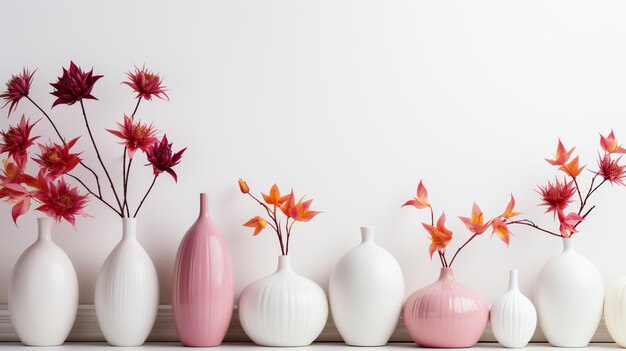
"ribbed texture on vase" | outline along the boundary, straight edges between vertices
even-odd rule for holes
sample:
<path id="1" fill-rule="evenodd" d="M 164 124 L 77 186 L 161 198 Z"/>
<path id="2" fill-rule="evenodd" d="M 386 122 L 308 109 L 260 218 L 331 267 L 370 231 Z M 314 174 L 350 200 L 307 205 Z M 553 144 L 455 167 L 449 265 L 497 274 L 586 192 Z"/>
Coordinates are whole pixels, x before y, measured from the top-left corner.
<path id="1" fill-rule="evenodd" d="M 492 306 L 490 318 L 491 322 L 491 328 L 496 338 L 503 346 L 513 348 L 522 348 L 529 342 L 535 332 L 537 321 L 536 311 L 531 301 L 518 291 L 511 291 L 506 293 Z"/>
<path id="2" fill-rule="evenodd" d="M 69 258 L 62 249 L 52 242 L 50 238 L 50 223 L 46 227 L 48 231 L 44 240 L 40 232 L 40 238 L 21 255 L 14 266 L 9 292 L 9 309 L 12 323 L 22 343 L 32 346 L 53 346 L 62 344 L 69 334 L 76 316 L 78 304 L 78 282 L 74 268 Z M 40 222 L 40 231 L 42 226 Z"/>
<path id="3" fill-rule="evenodd" d="M 559 347 L 586 347 L 597 330 L 602 314 L 604 295 L 603 281 L 597 269 L 589 260 L 572 250 L 567 250 L 551 260 L 545 265 L 540 273 L 536 283 L 534 299 L 540 325 L 544 334 L 551 345 Z"/>
<path id="4" fill-rule="evenodd" d="M 386 344 L 394 331 L 401 313 L 404 296 L 404 280 L 400 266 L 392 255 L 371 241 L 364 242 L 347 252 L 338 262 L 332 272 L 329 285 L 329 297 L 333 319 L 342 338 L 347 344 L 355 346 L 378 346 Z"/>
<path id="5" fill-rule="evenodd" d="M 225 240 L 207 217 L 198 220 L 206 223 L 196 223 L 187 233 L 181 242 L 176 260 L 173 283 L 172 306 L 177 332 L 183 344 L 187 346 L 216 346 L 221 344 L 229 326 L 233 308 L 234 299 L 233 276 L 230 254 Z"/>
<path id="6" fill-rule="evenodd" d="M 135 239 L 123 239 L 107 258 L 101 270 L 96 283 L 95 300 L 97 319 L 103 334 L 108 343 L 115 346 L 135 346 L 143 344 L 148 336 L 155 321 L 158 308 L 158 280 L 155 268 L 148 254 Z"/>
<path id="7" fill-rule="evenodd" d="M 459 284 L 452 278 L 440 278 L 438 281 L 413 293 L 407 300 L 404 307 L 404 322 L 409 333 L 417 344 L 424 347 L 443 348 L 456 348 L 471 347 L 477 342 L 484 331 L 488 322 L 489 310 L 483 298 L 474 291 Z"/>
<path id="8" fill-rule="evenodd" d="M 626 276 L 618 279 L 610 286 L 607 292 L 604 305 L 604 316 L 608 331 L 613 339 L 620 347 L 625 348 L 626 346 Z"/>
<path id="9" fill-rule="evenodd" d="M 242 292 L 239 303 L 239 315 L 242 326 L 247 335 L 257 344 L 265 346 L 306 346 L 313 342 L 324 328 L 328 315 L 328 306 L 324 292 L 317 284 L 291 271 L 284 271 L 275 273 L 253 283 Z"/>

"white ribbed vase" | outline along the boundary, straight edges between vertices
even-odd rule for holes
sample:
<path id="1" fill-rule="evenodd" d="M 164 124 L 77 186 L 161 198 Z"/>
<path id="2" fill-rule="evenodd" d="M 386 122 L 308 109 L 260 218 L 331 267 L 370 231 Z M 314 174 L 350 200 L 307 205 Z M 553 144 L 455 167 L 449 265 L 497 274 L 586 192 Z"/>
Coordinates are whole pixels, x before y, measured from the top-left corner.
<path id="1" fill-rule="evenodd" d="M 276 272 L 253 283 L 242 291 L 239 302 L 239 316 L 242 327 L 246 333 L 256 344 L 264 346 L 305 346 L 311 344 L 319 335 L 325 326 L 328 315 L 328 305 L 326 297 L 321 287 L 314 282 L 294 272 L 291 267 L 289 256 L 278 256 L 278 268 Z"/>
<path id="2" fill-rule="evenodd" d="M 155 322 L 159 301 L 159 287 L 157 273 L 153 263 L 148 254 L 136 239 L 136 218 L 123 218 L 123 238 L 106 259 L 97 278 L 95 292 L 95 304 L 97 319 L 103 334 L 108 343 L 114 346 L 135 346 L 142 345 L 147 338 Z"/>
<path id="3" fill-rule="evenodd" d="M 342 256 L 335 266 L 331 275 L 329 286 L 329 294 L 332 317 L 339 332 L 346 344 L 356 346 L 381 346 L 387 343 L 397 324 L 402 308 L 404 297 L 404 280 L 400 266 L 393 256 L 374 242 L 374 227 L 361 227 L 362 242 Z"/>
<path id="4" fill-rule="evenodd" d="M 510 270 L 510 275 L 509 288 L 491 307 L 490 319 L 491 327 L 495 337 L 502 346 L 510 348 L 522 348 L 526 346 L 532 337 L 536 329 L 537 319 L 536 311 L 531 301 L 520 292 L 518 284 L 518 274 L 517 270 Z"/>
<path id="5" fill-rule="evenodd" d="M 13 269 L 9 290 L 8 303 L 11 321 L 22 343 L 29 346 L 56 346 L 64 343 L 73 325 L 77 311 L 79 290 L 77 278 L 72 262 L 62 249 L 51 240 L 51 230 L 52 220 L 48 218 L 38 218 L 38 238 L 19 258 Z"/>
<path id="6" fill-rule="evenodd" d="M 597 330 L 602 315 L 604 298 L 604 288 L 603 281 L 596 267 L 587 259 L 574 250 L 574 238 L 563 239 L 564 251 L 546 263 L 540 273 L 535 287 L 534 300 L 537 311 L 540 326 L 549 343 L 553 346 L 560 347 L 586 347 Z"/>
<path id="7" fill-rule="evenodd" d="M 626 348 L 626 276 L 624 276 L 612 283 L 606 294 L 604 306 L 604 316 L 608 331 L 615 342 L 622 348 Z"/>

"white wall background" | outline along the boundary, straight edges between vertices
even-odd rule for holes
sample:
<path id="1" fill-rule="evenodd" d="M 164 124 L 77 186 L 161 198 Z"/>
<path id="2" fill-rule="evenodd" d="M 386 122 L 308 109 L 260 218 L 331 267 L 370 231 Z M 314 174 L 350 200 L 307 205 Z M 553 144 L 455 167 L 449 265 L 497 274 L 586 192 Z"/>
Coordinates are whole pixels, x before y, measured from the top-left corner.
<path id="1" fill-rule="evenodd" d="M 450 248 L 456 248 L 468 235 L 455 215 L 467 215 L 474 200 L 490 215 L 501 212 L 513 191 L 520 209 L 546 226 L 554 226 L 551 215 L 543 215 L 534 186 L 554 177 L 555 171 L 542 159 L 552 154 L 559 136 L 569 146 L 576 145 L 583 162 L 594 168 L 599 133 L 613 128 L 626 143 L 626 27 L 624 2 L 534 1 L 256 1 L 20 1 L 2 0 L 0 18 L 0 76 L 3 81 L 24 66 L 38 69 L 31 95 L 47 107 L 53 102 L 50 85 L 71 60 L 104 76 L 93 91 L 100 101 L 85 103 L 104 154 L 119 182 L 121 151 L 114 137 L 103 131 L 132 111 L 134 100 L 129 88 L 119 85 L 128 69 L 144 63 L 163 75 L 171 101 L 142 104 L 138 117 L 152 121 L 174 141 L 175 147 L 189 147 L 178 169 L 179 183 L 163 175 L 140 217 L 139 236 L 158 267 L 163 303 L 169 303 L 172 265 L 179 240 L 197 216 L 197 193 L 210 192 L 211 213 L 230 244 L 234 261 L 237 295 L 247 284 L 274 270 L 278 247 L 270 231 L 255 238 L 241 224 L 260 210 L 237 190 L 236 178 L 246 178 L 254 191 L 267 190 L 273 182 L 315 198 L 313 208 L 326 211 L 310 223 L 296 226 L 291 250 L 296 270 L 326 287 L 330 270 L 342 253 L 359 242 L 358 226 L 371 225 L 378 227 L 378 242 L 397 257 L 405 272 L 407 293 L 432 281 L 438 273 L 438 261 L 428 262 L 426 234 L 419 223 L 428 215 L 399 206 L 413 194 L 420 178 L 424 178 L 437 212 L 445 209 L 456 237 Z M 541 266 L 561 249 L 559 240 L 518 226 L 509 248 L 486 235 L 469 247 L 457 261 L 457 278 L 492 300 L 505 288 L 508 268 L 520 268 L 522 289 L 528 294 Z M 608 186 L 597 194 L 598 209 L 581 228 L 578 249 L 598 266 L 607 284 L 626 272 L 626 222 L 626 189 Z M 94 200 L 88 210 L 96 218 L 80 220 L 76 232 L 67 224 L 57 225 L 54 238 L 73 260 L 79 275 L 81 303 L 91 303 L 97 270 L 120 237 L 120 222 L 114 214 Z M 11 223 L 9 206 L 2 204 L 0 243 L 0 303 L 6 302 L 11 269 L 19 254 L 35 239 L 35 212 L 22 217 L 17 228 Z M 79 146 L 90 151 L 77 106 L 58 106 L 51 114 L 67 135 L 84 134 Z M 149 168 L 136 168 L 131 185 L 135 204 L 151 180 Z M 24 100 L 9 120 L 0 117 L 0 128 L 16 122 L 23 111 L 33 118 L 41 116 Z M 35 129 L 52 137 L 45 119 Z M 94 155 L 88 151 L 83 155 L 96 167 Z"/>

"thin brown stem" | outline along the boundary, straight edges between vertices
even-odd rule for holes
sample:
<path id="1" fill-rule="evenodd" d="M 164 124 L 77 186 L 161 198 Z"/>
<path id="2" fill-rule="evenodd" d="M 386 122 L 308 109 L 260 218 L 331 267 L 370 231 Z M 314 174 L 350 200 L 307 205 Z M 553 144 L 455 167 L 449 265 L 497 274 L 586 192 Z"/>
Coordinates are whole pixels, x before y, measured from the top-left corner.
<path id="1" fill-rule="evenodd" d="M 286 227 L 287 236 L 286 243 L 286 247 L 285 254 L 288 255 L 289 249 L 289 244 L 291 232 L 292 228 L 296 221 L 295 220 L 290 224 L 288 224 L 289 218 L 287 218 Z"/>
<path id="2" fill-rule="evenodd" d="M 259 200 L 259 199 L 249 192 L 247 194 L 263 207 L 266 211 L 271 220 L 274 222 L 275 226 L 276 227 L 272 226 L 276 232 L 279 242 L 281 250 L 281 255 L 286 255 L 285 249 L 283 241 L 281 227 L 279 222 L 276 216 L 276 208 L 275 206 L 272 212 L 267 205 Z"/>
<path id="3" fill-rule="evenodd" d="M 124 191 L 122 206 L 122 210 L 123 212 L 126 208 L 127 201 L 126 200 L 126 159 L 127 147 L 125 147 L 123 153 L 123 169 L 122 173 L 123 179 L 123 193 Z M 126 210 L 127 212 L 127 217 L 129 217 L 128 210 Z"/>
<path id="4" fill-rule="evenodd" d="M 523 220 L 518 220 L 514 221 L 506 222 L 507 225 L 512 224 L 526 225 L 535 229 L 551 235 L 559 237 L 563 237 L 562 233 L 561 235 L 556 233 L 540 227 L 530 220 L 528 219 L 521 219 Z"/>
<path id="5" fill-rule="evenodd" d="M 65 140 L 62 136 L 55 124 L 49 115 L 33 100 L 28 96 L 25 97 L 44 115 L 52 126 L 58 137 L 60 139 L 64 146 L 66 146 Z M 96 172 L 82 161 L 79 163 L 85 168 L 92 173 L 96 181 L 98 192 L 99 197 L 102 197 L 101 189 L 98 176 Z"/>
<path id="6" fill-rule="evenodd" d="M 86 127 L 98 159 L 106 175 L 109 182 L 114 195 L 121 213 L 123 214 L 123 207 L 116 190 L 114 184 L 104 163 L 101 157 L 96 143 L 90 128 L 88 120 L 82 99 L 79 100 Z M 156 175 L 155 178 L 156 181 Z"/>
<path id="7" fill-rule="evenodd" d="M 581 208 L 582 208 L 583 204 L 583 200 L 579 185 L 577 181 L 576 177 L 575 177 L 570 174 L 574 182 L 579 199 Z M 569 172 L 568 173 L 569 175 Z"/>
<path id="8" fill-rule="evenodd" d="M 586 218 L 593 209 L 595 209 L 596 206 L 595 205 L 591 207 L 582 217 L 584 219 Z M 582 223 L 582 221 L 579 221 L 574 227 L 575 230 L 578 226 L 578 225 Z"/>
<path id="9" fill-rule="evenodd" d="M 139 105 L 142 99 L 142 97 L 139 97 L 137 103 L 131 116 L 132 117 L 134 117 L 139 107 Z"/>
<path id="10" fill-rule="evenodd" d="M 442 267 L 445 267 L 444 259 L 443 258 L 442 253 L 439 249 L 438 254 Z"/>
<path id="11" fill-rule="evenodd" d="M 71 174 L 65 174 L 68 176 L 72 178 L 81 184 L 91 195 L 99 200 L 114 211 L 116 213 L 121 216 L 123 216 L 121 213 L 107 202 L 100 196 L 92 191 L 82 180 L 75 176 Z"/>
<path id="12" fill-rule="evenodd" d="M 584 199 L 581 203 L 581 205 L 578 212 L 578 215 L 580 215 L 584 209 L 585 206 L 589 197 L 594 190 L 594 184 L 596 179 L 598 175 L 597 174 L 593 176 L 588 190 L 586 195 Z"/>
<path id="13" fill-rule="evenodd" d="M 461 250 L 479 234 L 473 234 L 462 246 L 458 248 L 452 258 L 452 259 L 449 264 L 448 267 L 451 267 L 455 259 Z"/>
<path id="14" fill-rule="evenodd" d="M 133 218 L 136 218 L 137 215 L 147 197 L 151 191 L 155 183 L 158 176 L 159 175 L 155 175 L 151 184 L 146 193 L 142 199 L 139 205 L 134 213 Z"/>
<path id="15" fill-rule="evenodd" d="M 126 209 L 128 217 L 129 216 L 130 216 L 129 210 L 128 199 L 127 192 L 128 194 L 128 187 L 130 171 L 133 159 L 134 158 L 129 158 L 128 166 L 127 167 L 125 173 L 123 182 L 124 182 L 123 186 L 124 196 L 124 201 L 123 205 Z M 126 150 L 125 153 L 126 155 Z"/>

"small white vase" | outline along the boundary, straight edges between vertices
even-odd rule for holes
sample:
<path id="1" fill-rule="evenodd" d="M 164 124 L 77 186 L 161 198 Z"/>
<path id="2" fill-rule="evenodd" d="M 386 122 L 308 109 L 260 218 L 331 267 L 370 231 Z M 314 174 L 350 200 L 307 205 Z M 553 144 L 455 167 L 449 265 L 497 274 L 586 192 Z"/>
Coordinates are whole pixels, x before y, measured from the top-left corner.
<path id="1" fill-rule="evenodd" d="M 14 267 L 10 284 L 8 303 L 12 323 L 22 343 L 29 346 L 54 346 L 63 344 L 73 325 L 76 316 L 78 304 L 78 283 L 76 274 L 71 261 L 64 251 L 51 240 L 51 228 L 52 220 L 48 218 L 38 218 L 38 237 L 34 244 L 27 248 L 19 258 Z"/>
<path id="2" fill-rule="evenodd" d="M 604 293 L 603 281 L 597 269 L 589 260 L 577 253 L 574 249 L 574 238 L 563 239 L 564 251 L 546 264 L 541 271 L 536 284 L 534 298 L 541 328 L 548 341 L 552 346 L 561 347 L 586 347 L 596 331 L 602 316 Z"/>
<path id="3" fill-rule="evenodd" d="M 108 343 L 114 346 L 137 346 L 143 344 L 151 331 L 157 315 L 159 300 L 159 287 L 157 273 L 152 261 L 147 253 L 137 240 L 136 235 L 136 218 L 123 218 L 123 238 L 106 259 L 97 278 L 95 292 L 95 304 L 97 319 L 101 330 Z"/>
<path id="4" fill-rule="evenodd" d="M 605 298 L 604 309 L 605 321 L 609 332 L 614 341 L 622 348 L 626 348 L 626 275 L 617 280 L 609 287 Z"/>
<path id="5" fill-rule="evenodd" d="M 391 336 L 398 322 L 404 298 L 404 281 L 402 272 L 398 263 L 392 255 L 374 243 L 374 227 L 361 227 L 362 243 L 347 252 L 338 262 L 332 272 L 329 285 L 329 294 L 332 317 L 339 332 L 346 344 L 354 346 L 378 346 L 385 345 Z"/>
<path id="6" fill-rule="evenodd" d="M 518 284 L 518 274 L 517 270 L 510 270 L 510 274 L 509 289 L 491 306 L 490 321 L 492 330 L 496 338 L 501 345 L 508 348 L 522 348 L 526 346 L 532 337 L 535 331 L 537 322 L 537 316 L 536 311 L 531 301 L 520 292 Z"/>
<path id="7" fill-rule="evenodd" d="M 326 297 L 321 287 L 314 282 L 294 272 L 291 267 L 289 256 L 278 256 L 278 268 L 276 272 L 253 283 L 242 291 L 239 302 L 239 316 L 241 324 L 244 330 L 254 343 L 264 346 L 305 346 L 310 344 L 319 336 L 325 325 L 328 315 L 328 306 Z"/>

